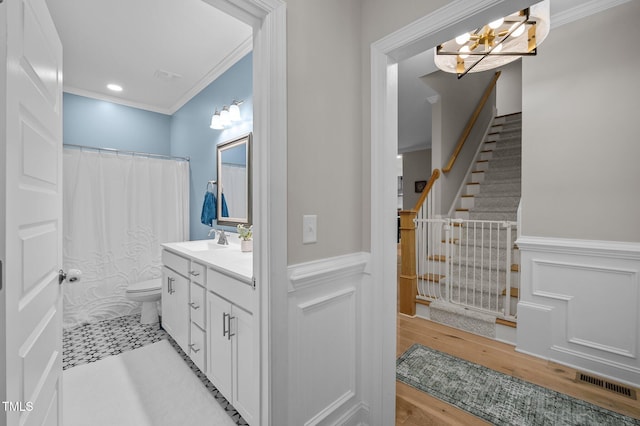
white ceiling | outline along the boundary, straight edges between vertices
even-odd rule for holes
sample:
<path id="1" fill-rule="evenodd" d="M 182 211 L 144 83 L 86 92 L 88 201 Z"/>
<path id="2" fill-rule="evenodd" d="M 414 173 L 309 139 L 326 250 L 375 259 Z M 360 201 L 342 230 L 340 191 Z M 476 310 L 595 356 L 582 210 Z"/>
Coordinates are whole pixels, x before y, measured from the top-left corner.
<path id="1" fill-rule="evenodd" d="M 63 45 L 64 91 L 101 99 L 171 115 L 227 69 L 252 49 L 251 28 L 200 0 L 46 0 Z M 105 86 L 110 83 L 117 83 L 125 89 L 119 93 L 109 91 Z"/>
<path id="2" fill-rule="evenodd" d="M 406 60 L 402 61 L 398 64 L 398 152 L 403 153 L 431 147 L 431 105 L 427 99 L 437 94 L 422 82 L 420 78 L 438 70 L 434 64 L 433 57 L 433 48 Z M 630 0 L 591 0 L 586 2 L 582 0 L 550 0 L 550 7 L 552 31 L 556 27 L 625 2 Z"/>

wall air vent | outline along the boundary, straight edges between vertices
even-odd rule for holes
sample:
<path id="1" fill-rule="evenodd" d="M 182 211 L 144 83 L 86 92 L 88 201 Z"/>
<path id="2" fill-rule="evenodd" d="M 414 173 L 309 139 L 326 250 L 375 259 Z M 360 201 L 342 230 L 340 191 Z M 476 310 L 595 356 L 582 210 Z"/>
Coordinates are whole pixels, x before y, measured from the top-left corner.
<path id="1" fill-rule="evenodd" d="M 576 372 L 576 381 L 579 382 L 585 383 L 602 388 L 626 397 L 636 400 L 637 398 L 635 390 L 627 386 L 622 385 L 605 380 L 597 377 L 591 376 L 581 372 Z"/>

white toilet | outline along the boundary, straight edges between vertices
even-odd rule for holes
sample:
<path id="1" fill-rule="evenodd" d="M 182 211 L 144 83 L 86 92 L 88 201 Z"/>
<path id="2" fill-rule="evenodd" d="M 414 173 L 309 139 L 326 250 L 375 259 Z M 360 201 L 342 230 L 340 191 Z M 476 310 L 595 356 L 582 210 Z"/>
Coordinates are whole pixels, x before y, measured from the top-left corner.
<path id="1" fill-rule="evenodd" d="M 127 287 L 126 294 L 127 298 L 134 301 L 142 302 L 141 324 L 151 324 L 159 321 L 157 303 L 161 298 L 162 287 L 160 278 L 156 278 L 154 279 L 148 280 L 131 284 Z"/>

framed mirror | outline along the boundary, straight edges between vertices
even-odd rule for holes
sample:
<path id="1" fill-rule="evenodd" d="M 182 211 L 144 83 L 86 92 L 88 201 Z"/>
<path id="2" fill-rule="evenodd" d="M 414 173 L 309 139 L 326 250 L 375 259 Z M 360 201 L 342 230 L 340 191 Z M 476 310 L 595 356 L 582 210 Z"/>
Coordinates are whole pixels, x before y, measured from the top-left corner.
<path id="1" fill-rule="evenodd" d="M 217 223 L 221 225 L 234 226 L 240 224 L 251 225 L 252 215 L 251 147 L 252 134 L 250 133 L 239 138 L 217 145 Z"/>

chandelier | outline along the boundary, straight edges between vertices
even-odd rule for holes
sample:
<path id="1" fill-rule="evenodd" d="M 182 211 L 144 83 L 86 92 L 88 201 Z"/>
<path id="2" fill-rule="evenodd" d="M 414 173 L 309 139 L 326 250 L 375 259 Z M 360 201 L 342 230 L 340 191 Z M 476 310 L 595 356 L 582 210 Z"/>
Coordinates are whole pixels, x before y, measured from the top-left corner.
<path id="1" fill-rule="evenodd" d="M 436 47 L 435 52 L 435 65 L 445 72 L 456 73 L 459 79 L 470 72 L 479 72 L 503 66 L 523 56 L 537 55 L 537 48 L 547 36 L 550 28 L 549 9 L 549 0 L 545 0 L 515 13 L 491 22 L 471 32 L 465 33 Z"/>

